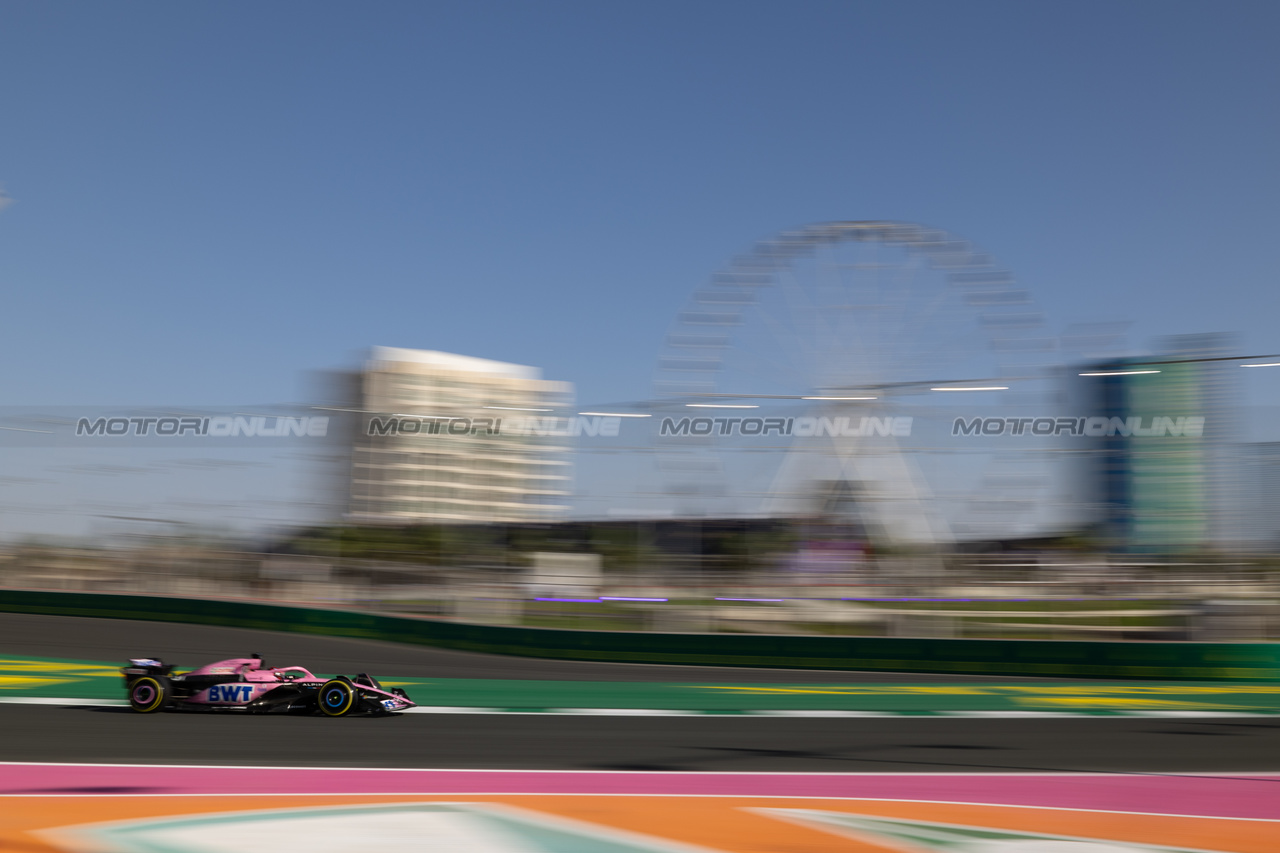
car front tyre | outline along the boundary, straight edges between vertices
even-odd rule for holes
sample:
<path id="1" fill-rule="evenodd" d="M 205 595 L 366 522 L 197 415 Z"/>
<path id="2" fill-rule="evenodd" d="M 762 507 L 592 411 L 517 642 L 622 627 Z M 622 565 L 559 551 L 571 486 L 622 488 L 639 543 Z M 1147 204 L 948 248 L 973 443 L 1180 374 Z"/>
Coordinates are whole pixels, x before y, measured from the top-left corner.
<path id="1" fill-rule="evenodd" d="M 350 713 L 356 705 L 357 694 L 355 688 L 349 680 L 340 677 L 331 680 L 322 685 L 318 691 L 317 702 L 320 711 L 327 716 L 338 717 Z"/>

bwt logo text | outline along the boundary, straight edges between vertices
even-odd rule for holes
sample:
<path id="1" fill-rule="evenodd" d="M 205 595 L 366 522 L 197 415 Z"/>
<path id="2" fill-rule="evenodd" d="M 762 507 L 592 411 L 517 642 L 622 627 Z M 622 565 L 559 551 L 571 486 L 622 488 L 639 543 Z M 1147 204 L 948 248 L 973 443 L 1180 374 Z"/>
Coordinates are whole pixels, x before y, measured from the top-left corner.
<path id="1" fill-rule="evenodd" d="M 220 416 L 216 417 L 149 417 L 77 419 L 76 436 L 156 436 L 269 437 L 286 437 L 291 436 L 326 437 L 329 420 L 328 416 L 308 417 Z"/>
<path id="2" fill-rule="evenodd" d="M 212 702 L 247 702 L 251 699 L 253 692 L 253 685 L 245 684 L 224 684 L 211 686 L 208 690 L 208 700 Z"/>

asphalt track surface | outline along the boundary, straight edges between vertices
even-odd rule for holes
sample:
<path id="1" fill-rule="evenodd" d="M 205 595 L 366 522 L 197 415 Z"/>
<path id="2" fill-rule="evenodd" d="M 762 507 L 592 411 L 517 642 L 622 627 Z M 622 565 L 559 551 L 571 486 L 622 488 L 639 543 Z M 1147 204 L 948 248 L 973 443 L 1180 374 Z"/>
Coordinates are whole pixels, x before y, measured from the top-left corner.
<path id="1" fill-rule="evenodd" d="M 1029 772 L 1208 773 L 1273 772 L 1280 768 L 1280 720 L 1256 717 L 1201 720 L 1130 718 L 1042 718 L 1038 719 L 641 717 L 454 714 L 339 719 L 187 713 L 140 715 L 119 707 L 71 707 L 0 704 L 0 761 L 55 762 L 604 770 L 827 772 Z M 298 663 L 317 670 L 429 677 L 747 683 L 937 682 L 955 680 L 937 676 L 581 663 L 491 656 L 377 642 L 178 624 L 0 614 L 0 653 L 100 661 L 154 654 L 186 664 L 257 652 L 274 664 Z"/>

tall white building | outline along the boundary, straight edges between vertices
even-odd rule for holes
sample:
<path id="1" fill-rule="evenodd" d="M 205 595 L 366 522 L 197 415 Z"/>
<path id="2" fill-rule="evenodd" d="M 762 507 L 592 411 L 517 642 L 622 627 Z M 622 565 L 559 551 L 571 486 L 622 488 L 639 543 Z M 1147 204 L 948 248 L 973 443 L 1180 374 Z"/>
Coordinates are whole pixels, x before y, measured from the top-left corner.
<path id="1" fill-rule="evenodd" d="M 564 511 L 570 483 L 570 455 L 564 439 L 510 427 L 522 417 L 556 414 L 573 399 L 570 383 L 543 380 L 537 368 L 441 352 L 375 346 L 354 380 L 352 392 L 361 412 L 360 427 L 352 441 L 347 519 L 359 523 L 474 523 L 542 521 L 556 518 Z"/>

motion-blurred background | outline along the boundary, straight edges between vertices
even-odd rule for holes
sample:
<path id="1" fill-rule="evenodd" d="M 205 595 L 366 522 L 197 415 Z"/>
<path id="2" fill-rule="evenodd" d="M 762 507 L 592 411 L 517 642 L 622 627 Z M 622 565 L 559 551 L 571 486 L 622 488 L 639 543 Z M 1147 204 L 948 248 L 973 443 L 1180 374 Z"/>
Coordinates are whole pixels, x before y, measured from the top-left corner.
<path id="1" fill-rule="evenodd" d="M 1280 634 L 1280 335 L 1273 329 L 1280 298 L 1267 248 L 1276 224 L 1275 6 L 1148 4 L 810 4 L 424 4 L 78 8 L 1 4 L 0 282 L 6 295 L 0 325 L 0 583 L 11 586 L 321 602 L 477 622 L 594 629 L 1040 638 L 1261 640 Z"/>

